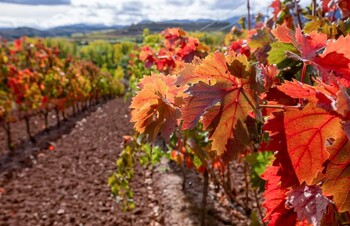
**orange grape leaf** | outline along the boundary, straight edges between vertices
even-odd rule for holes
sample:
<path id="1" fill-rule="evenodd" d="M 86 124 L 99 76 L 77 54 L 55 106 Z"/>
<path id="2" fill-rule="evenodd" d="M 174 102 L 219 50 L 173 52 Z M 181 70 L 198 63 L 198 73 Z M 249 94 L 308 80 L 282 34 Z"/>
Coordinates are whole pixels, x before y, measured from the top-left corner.
<path id="1" fill-rule="evenodd" d="M 334 40 L 329 40 L 329 41 L 326 48 L 324 53 L 321 55 L 325 55 L 332 52 L 336 52 L 340 54 L 341 54 L 345 55 L 343 56 L 350 59 L 350 52 L 348 46 L 348 45 L 350 41 L 350 35 L 346 35 L 348 36 L 340 36 L 338 39 Z"/>
<path id="2" fill-rule="evenodd" d="M 329 150 L 330 156 L 329 161 L 327 161 L 322 180 L 324 185 L 322 187 L 325 194 L 329 196 L 333 196 L 333 199 L 340 212 L 350 211 L 350 159 L 349 155 L 350 149 L 350 144 L 349 140 L 343 131 L 338 131 L 339 135 L 337 134 L 339 137 L 332 145 L 327 147 L 328 152 Z M 336 131 L 333 132 L 336 133 Z"/>
<path id="3" fill-rule="evenodd" d="M 265 89 L 268 92 L 271 87 L 274 87 L 279 84 L 280 84 L 280 80 L 279 82 L 278 76 L 280 72 L 276 65 L 272 65 L 264 66 L 263 64 L 259 64 L 258 63 L 257 68 L 258 79 L 261 79 Z"/>
<path id="4" fill-rule="evenodd" d="M 294 108 L 288 108 L 284 114 L 276 114 L 274 120 L 268 121 L 266 130 L 273 134 L 271 147 L 276 148 L 273 150 L 278 151 L 277 157 L 282 162 L 290 161 L 291 165 L 300 184 L 305 181 L 307 184 L 311 184 L 314 179 L 324 168 L 324 164 L 329 157 L 329 153 L 326 149 L 326 144 L 329 139 L 338 139 L 337 132 L 342 131 L 339 117 L 330 113 L 324 109 L 318 107 L 314 104 L 310 103 L 301 110 Z M 282 140 L 287 145 L 281 145 Z M 282 123 L 283 127 L 276 124 Z"/>
<path id="5" fill-rule="evenodd" d="M 203 75 L 198 75 L 194 73 L 193 72 L 193 71 L 196 67 L 198 65 L 202 62 L 201 61 L 199 58 L 195 57 L 195 59 L 190 63 L 185 63 L 185 67 L 180 71 L 180 75 L 177 79 L 176 84 L 178 85 L 182 85 L 195 83 L 203 79 L 202 76 Z"/>
<path id="6" fill-rule="evenodd" d="M 287 81 L 287 80 L 281 85 L 277 87 L 278 89 L 286 94 L 291 97 L 296 98 L 311 98 L 316 99 L 316 97 L 315 96 L 317 91 L 315 87 L 305 84 L 293 79 L 293 81 Z"/>
<path id="7" fill-rule="evenodd" d="M 225 77 L 228 79 L 233 76 L 229 72 L 226 63 L 225 55 L 218 52 L 209 55 L 201 61 L 198 59 L 190 64 L 185 64 L 185 68 L 181 71 L 176 83 L 182 85 L 190 83 L 191 84 L 197 83 L 200 81 L 212 85 L 216 83 L 218 79 L 224 79 Z"/>
<path id="8" fill-rule="evenodd" d="M 146 76 L 141 80 L 139 85 L 141 89 L 132 100 L 130 107 L 132 109 L 131 114 L 131 119 L 130 121 L 135 123 L 134 127 L 138 132 L 148 134 L 151 141 L 153 141 L 159 133 L 166 139 L 169 139 L 169 137 L 174 130 L 177 124 L 178 111 L 173 105 L 177 93 L 181 92 L 181 88 L 173 85 L 176 79 L 176 76 L 166 76 L 162 74 L 155 74 L 153 72 L 151 76 Z"/>
<path id="9" fill-rule="evenodd" d="M 249 138 L 247 129 L 245 123 L 248 113 L 254 111 L 256 104 L 256 95 L 251 88 L 255 83 L 255 73 L 251 73 L 252 68 L 248 63 L 245 56 L 237 56 L 232 52 L 227 56 L 221 53 L 216 52 L 203 60 L 201 64 L 194 67 L 192 78 L 196 78 L 196 83 L 190 87 L 186 91 L 189 95 L 185 100 L 185 106 L 181 108 L 181 118 L 183 121 L 182 129 L 188 129 L 193 128 L 198 121 L 201 121 L 205 130 L 209 130 L 210 134 L 209 138 L 212 142 L 212 150 L 217 151 L 218 155 L 222 155 L 226 150 L 234 150 L 238 154 L 249 142 Z"/>

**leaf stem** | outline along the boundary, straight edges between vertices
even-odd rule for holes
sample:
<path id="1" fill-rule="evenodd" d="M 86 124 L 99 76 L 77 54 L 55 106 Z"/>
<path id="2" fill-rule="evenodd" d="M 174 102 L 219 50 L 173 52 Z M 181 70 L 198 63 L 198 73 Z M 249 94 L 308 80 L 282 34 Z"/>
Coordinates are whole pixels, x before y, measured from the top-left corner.
<path id="1" fill-rule="evenodd" d="M 264 226 L 266 225 L 263 221 L 263 217 L 264 219 L 263 215 L 259 201 L 257 194 L 257 189 L 253 189 L 254 193 L 254 197 L 256 202 L 259 215 L 260 215 L 261 221 L 262 222 Z"/>
<path id="2" fill-rule="evenodd" d="M 244 166 L 244 172 L 245 188 L 245 201 L 244 203 L 245 211 L 249 210 L 248 209 L 248 204 L 249 192 L 249 188 L 248 173 L 248 165 L 245 161 Z"/>
<path id="3" fill-rule="evenodd" d="M 283 105 L 259 105 L 259 108 L 272 108 L 279 109 L 283 109 L 286 107 Z"/>
<path id="4" fill-rule="evenodd" d="M 304 81 L 306 74 L 307 65 L 304 61 L 303 65 L 301 78 L 301 82 L 304 83 Z M 300 105 L 304 104 L 303 103 L 303 99 L 301 97 L 299 100 Z"/>

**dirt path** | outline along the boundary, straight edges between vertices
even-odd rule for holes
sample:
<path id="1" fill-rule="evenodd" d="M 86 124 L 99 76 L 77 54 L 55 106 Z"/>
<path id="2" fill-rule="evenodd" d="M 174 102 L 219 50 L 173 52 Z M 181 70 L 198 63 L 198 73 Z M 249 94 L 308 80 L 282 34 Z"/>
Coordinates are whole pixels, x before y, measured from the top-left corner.
<path id="1" fill-rule="evenodd" d="M 149 170 L 136 166 L 134 179 L 131 185 L 134 191 L 134 196 L 136 207 L 134 211 L 124 214 L 111 195 L 110 189 L 107 185 L 108 176 L 115 170 L 115 162 L 121 150 L 120 145 L 123 135 L 132 134 L 132 126 L 129 122 L 129 114 L 128 105 L 124 103 L 122 99 L 116 99 L 100 105 L 79 116 L 70 119 L 59 129 L 51 131 L 49 135 L 38 134 L 38 143 L 34 145 L 22 140 L 22 145 L 12 156 L 0 155 L 0 226 L 11 225 L 15 226 L 50 225 L 84 225 L 157 226 L 164 225 L 168 226 L 199 225 L 203 184 L 202 176 L 190 171 L 186 173 L 187 181 L 186 189 L 182 191 L 182 169 L 164 160 L 160 165 Z M 220 204 L 224 202 L 217 199 L 223 196 L 217 192 L 214 185 L 210 185 L 209 190 L 207 210 L 207 225 L 213 226 L 220 225 L 248 225 L 248 218 L 233 208 L 225 208 Z M 242 188 L 242 172 L 237 177 L 237 184 Z M 54 145 L 54 150 L 48 150 L 48 144 Z M 242 197 L 243 192 L 239 193 L 238 198 Z"/>
<path id="2" fill-rule="evenodd" d="M 107 182 L 107 178 L 115 168 L 115 161 L 120 151 L 120 144 L 123 135 L 131 133 L 131 126 L 129 122 L 127 105 L 120 98 L 109 102 L 99 107 L 88 116 L 75 123 L 75 127 L 68 134 L 64 135 L 55 142 L 55 151 L 42 150 L 32 155 L 29 166 L 11 173 L 10 179 L 3 176 L 0 180 L 0 225 L 128 225 L 132 222 L 136 223 L 132 214 L 122 213 L 112 197 Z M 133 187 L 141 194 L 143 188 L 143 174 L 139 174 L 141 179 L 136 178 Z M 148 199 L 142 200 L 142 197 L 136 197 L 136 202 L 145 203 Z M 144 210 L 135 214 L 145 217 L 148 213 Z"/>

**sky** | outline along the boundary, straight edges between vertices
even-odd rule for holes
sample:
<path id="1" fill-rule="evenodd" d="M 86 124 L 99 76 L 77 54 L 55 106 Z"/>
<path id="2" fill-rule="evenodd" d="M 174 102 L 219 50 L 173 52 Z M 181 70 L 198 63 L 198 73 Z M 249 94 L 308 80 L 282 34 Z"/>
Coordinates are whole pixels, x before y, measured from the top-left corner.
<path id="1" fill-rule="evenodd" d="M 10 27 L 27 26 L 41 29 L 45 29 L 57 26 L 76 24 L 80 23 L 87 24 L 101 24 L 109 26 L 118 25 L 129 25 L 133 23 L 137 23 L 143 20 L 159 21 L 163 20 L 182 19 L 206 19 L 221 20 L 236 16 L 246 15 L 246 0 L 0 0 L 0 27 Z M 271 13 L 271 9 L 267 9 L 272 0 L 251 0 L 252 12 Z M 306 0 L 302 0 L 302 2 L 311 2 Z"/>

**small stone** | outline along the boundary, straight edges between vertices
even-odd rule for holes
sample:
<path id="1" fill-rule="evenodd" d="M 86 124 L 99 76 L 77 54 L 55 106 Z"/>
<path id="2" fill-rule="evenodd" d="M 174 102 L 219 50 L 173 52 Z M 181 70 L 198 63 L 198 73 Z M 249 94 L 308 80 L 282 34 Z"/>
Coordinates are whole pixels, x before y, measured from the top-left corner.
<path id="1" fill-rule="evenodd" d="M 156 198 L 154 194 L 149 194 L 149 199 L 151 200 L 155 200 Z"/>
<path id="2" fill-rule="evenodd" d="M 147 178 L 145 181 L 145 184 L 150 185 L 152 184 L 152 179 L 151 178 Z"/>
<path id="3" fill-rule="evenodd" d="M 140 208 L 138 208 L 134 210 L 134 214 L 137 215 L 139 215 L 143 213 L 143 210 Z"/>
<path id="4" fill-rule="evenodd" d="M 65 210 L 63 209 L 59 209 L 57 212 L 58 215 L 61 215 L 65 213 Z"/>
<path id="5" fill-rule="evenodd" d="M 155 206 L 153 209 L 154 215 L 157 217 L 159 214 L 159 206 Z"/>

